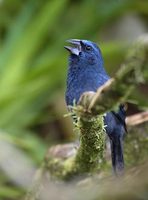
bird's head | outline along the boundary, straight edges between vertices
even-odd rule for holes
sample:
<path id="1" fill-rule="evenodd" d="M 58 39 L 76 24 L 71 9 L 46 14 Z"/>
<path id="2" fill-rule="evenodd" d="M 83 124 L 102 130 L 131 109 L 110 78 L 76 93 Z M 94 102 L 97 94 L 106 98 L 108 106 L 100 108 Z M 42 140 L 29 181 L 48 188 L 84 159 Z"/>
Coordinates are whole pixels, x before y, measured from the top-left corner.
<path id="1" fill-rule="evenodd" d="M 100 49 L 99 48 L 95 43 L 87 40 L 73 39 L 71 39 L 66 41 L 72 45 L 70 46 L 65 46 L 65 50 L 66 48 L 70 53 L 70 61 L 71 61 L 78 64 L 79 63 L 87 65 L 96 65 L 94 64 L 100 65 L 98 64 L 103 65 L 103 60 Z"/>

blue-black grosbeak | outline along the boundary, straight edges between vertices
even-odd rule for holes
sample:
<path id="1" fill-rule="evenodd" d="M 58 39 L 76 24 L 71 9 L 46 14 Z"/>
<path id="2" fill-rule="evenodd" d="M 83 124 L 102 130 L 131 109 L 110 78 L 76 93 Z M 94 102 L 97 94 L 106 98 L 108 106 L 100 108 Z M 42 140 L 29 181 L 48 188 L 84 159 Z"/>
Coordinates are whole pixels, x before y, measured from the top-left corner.
<path id="1" fill-rule="evenodd" d="M 73 45 L 64 47 L 70 52 L 69 61 L 68 74 L 67 78 L 66 101 L 67 105 L 73 105 L 74 99 L 77 104 L 80 97 L 84 92 L 88 91 L 92 91 L 94 92 L 107 81 L 110 79 L 110 78 L 104 68 L 103 60 L 100 49 L 96 44 L 92 42 L 87 40 L 72 39 L 67 41 Z M 122 172 L 124 168 L 123 147 L 123 138 L 126 131 L 125 118 L 125 113 L 124 106 L 120 105 L 117 112 L 113 111 L 107 113 L 104 117 L 104 122 L 107 135 L 109 136 L 111 147 L 112 165 L 115 173 L 118 174 Z"/>

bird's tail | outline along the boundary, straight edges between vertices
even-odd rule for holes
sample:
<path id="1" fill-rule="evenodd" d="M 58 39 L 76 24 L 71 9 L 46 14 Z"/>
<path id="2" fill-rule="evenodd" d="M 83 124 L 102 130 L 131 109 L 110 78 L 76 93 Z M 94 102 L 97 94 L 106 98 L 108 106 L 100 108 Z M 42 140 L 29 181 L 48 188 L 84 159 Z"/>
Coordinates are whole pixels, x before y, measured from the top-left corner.
<path id="1" fill-rule="evenodd" d="M 115 138 L 111 140 L 111 148 L 112 164 L 114 172 L 117 176 L 120 175 L 122 175 L 124 171 L 124 164 L 123 149 L 123 138 L 120 137 L 116 138 L 115 140 Z"/>

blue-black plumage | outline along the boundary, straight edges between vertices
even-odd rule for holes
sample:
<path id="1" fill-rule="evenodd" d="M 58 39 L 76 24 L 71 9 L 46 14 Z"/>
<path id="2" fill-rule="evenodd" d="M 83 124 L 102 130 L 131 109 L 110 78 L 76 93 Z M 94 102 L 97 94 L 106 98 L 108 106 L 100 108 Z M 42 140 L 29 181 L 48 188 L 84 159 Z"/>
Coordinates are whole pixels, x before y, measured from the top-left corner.
<path id="1" fill-rule="evenodd" d="M 67 41 L 73 45 L 64 47 L 70 52 L 69 61 L 67 81 L 66 96 L 65 94 L 66 102 L 67 106 L 71 105 L 72 107 L 74 101 L 77 103 L 80 97 L 84 92 L 88 91 L 92 91 L 94 92 L 107 81 L 110 79 L 110 78 L 105 70 L 102 55 L 100 50 L 98 46 L 93 42 L 86 40 L 72 39 Z M 126 131 L 125 118 L 125 113 L 124 106 L 120 104 L 118 112 L 112 111 L 108 112 L 104 118 L 104 122 L 107 135 L 109 136 L 111 147 L 112 165 L 115 173 L 117 174 L 122 173 L 124 169 L 123 146 L 123 138 Z"/>

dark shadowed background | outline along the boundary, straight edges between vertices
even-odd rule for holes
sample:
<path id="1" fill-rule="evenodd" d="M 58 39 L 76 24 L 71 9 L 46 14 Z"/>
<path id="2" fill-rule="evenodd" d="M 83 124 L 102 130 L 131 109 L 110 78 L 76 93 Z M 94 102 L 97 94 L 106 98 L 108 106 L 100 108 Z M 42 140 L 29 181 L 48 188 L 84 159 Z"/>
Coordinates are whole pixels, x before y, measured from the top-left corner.
<path id="1" fill-rule="evenodd" d="M 72 38 L 79 38 L 91 40 L 97 43 L 101 48 L 104 59 L 105 67 L 112 77 L 124 60 L 127 50 L 137 37 L 148 32 L 148 0 L 91 0 L 82 0 L 78 1 L 70 0 L 0 0 L 0 199 L 5 200 L 17 200 L 22 199 L 26 189 L 31 182 L 31 178 L 35 169 L 39 167 L 46 151 L 48 147 L 54 144 L 72 141 L 76 136 L 73 132 L 72 123 L 70 117 L 63 117 L 67 112 L 64 99 L 65 84 L 67 68 L 67 59 L 68 55 L 64 48 L 65 40 Z M 131 96 L 131 102 L 128 107 L 127 113 L 132 114 L 144 110 L 148 107 L 148 87 L 146 83 L 142 83 L 134 92 Z M 131 146 L 135 146 L 136 151 L 133 148 L 133 152 L 137 157 L 142 148 L 142 154 L 146 157 L 146 154 L 143 148 L 146 142 L 142 143 L 142 146 L 138 147 L 138 135 L 134 140 L 130 140 Z M 138 159 L 136 156 L 130 164 L 134 164 Z M 136 148 L 141 148 L 138 152 Z M 148 136 L 144 135 L 146 139 Z"/>

